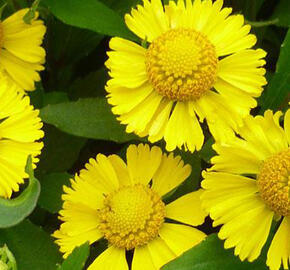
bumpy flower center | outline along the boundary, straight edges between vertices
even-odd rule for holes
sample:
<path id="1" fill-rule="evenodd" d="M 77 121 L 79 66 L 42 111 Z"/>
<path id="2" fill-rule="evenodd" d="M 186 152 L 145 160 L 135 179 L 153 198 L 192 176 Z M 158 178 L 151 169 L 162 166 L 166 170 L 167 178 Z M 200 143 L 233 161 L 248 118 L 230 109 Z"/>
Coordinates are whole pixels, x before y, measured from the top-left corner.
<path id="1" fill-rule="evenodd" d="M 104 207 L 99 211 L 100 225 L 100 229 L 104 235 L 104 236 L 112 245 L 129 250 L 142 245 L 146 244 L 157 236 L 160 228 L 164 221 L 165 215 L 165 205 L 162 201 L 159 195 L 147 187 L 141 184 L 136 184 L 138 185 L 123 187 L 107 196 L 104 201 Z"/>
<path id="2" fill-rule="evenodd" d="M 151 43 L 147 51 L 146 58 L 146 66 L 149 80 L 158 93 L 172 100 L 181 101 L 194 100 L 198 99 L 212 87 L 216 79 L 218 61 L 214 47 L 205 35 L 192 29 L 179 28 L 167 31 Z"/>
<path id="3" fill-rule="evenodd" d="M 290 148 L 287 150 L 279 153 L 269 158 L 265 161 L 259 174 L 257 182 L 261 197 L 270 208 L 277 214 L 281 215 L 286 216 L 290 215 Z"/>

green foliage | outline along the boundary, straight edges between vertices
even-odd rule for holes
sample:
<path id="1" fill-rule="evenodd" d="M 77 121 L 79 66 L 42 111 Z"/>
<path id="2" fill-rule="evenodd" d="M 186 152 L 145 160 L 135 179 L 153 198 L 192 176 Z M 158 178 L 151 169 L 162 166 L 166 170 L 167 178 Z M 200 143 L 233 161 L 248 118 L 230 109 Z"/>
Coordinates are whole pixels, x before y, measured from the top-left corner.
<path id="1" fill-rule="evenodd" d="M 69 180 L 71 176 L 67 173 L 52 173 L 46 175 L 41 178 L 41 185 L 42 187 L 40 196 L 39 201 L 39 205 L 45 209 L 52 213 L 56 213 L 61 209 L 62 203 L 61 195 L 63 194 L 63 185 L 70 186 L 70 182 Z"/>
<path id="2" fill-rule="evenodd" d="M 287 34 L 284 41 L 281 46 L 281 50 L 279 58 L 276 67 L 276 71 L 271 80 L 264 94 L 265 99 L 262 105 L 262 110 L 271 109 L 276 110 L 281 109 L 284 107 L 286 108 L 290 96 L 290 74 L 289 70 L 290 54 L 290 30 L 288 30 Z"/>
<path id="3" fill-rule="evenodd" d="M 47 28 L 44 46 L 47 53 L 45 67 L 36 91 L 29 93 L 32 105 L 40 111 L 40 115 L 44 123 L 44 146 L 34 176 L 30 159 L 27 170 L 30 179 L 11 200 L 0 199 L 0 247 L 6 244 L 14 255 L 19 270 L 82 270 L 107 247 L 107 241 L 101 241 L 91 246 L 91 258 L 89 243 L 76 248 L 68 258 L 64 261 L 51 235 L 60 225 L 57 215 L 62 206 L 63 185 L 70 185 L 69 179 L 82 168 L 89 158 L 94 157 L 99 153 L 110 154 L 115 153 L 125 158 L 125 151 L 130 143 L 139 143 L 147 140 L 125 132 L 125 126 L 121 125 L 111 111 L 111 107 L 106 100 L 105 86 L 110 76 L 104 64 L 107 59 L 108 41 L 113 35 L 136 41 L 137 37 L 129 31 L 124 22 L 124 15 L 137 5 L 142 4 L 143 0 L 40 0 L 38 11 Z M 258 107 L 251 112 L 253 115 L 261 114 L 268 109 L 286 111 L 290 97 L 290 0 L 225 0 L 225 5 L 232 7 L 235 14 L 243 14 L 247 23 L 252 26 L 252 32 L 259 38 L 256 47 L 264 49 L 267 53 L 266 77 L 269 82 L 258 102 Z M 174 261 L 163 267 L 164 270 L 266 270 L 265 262 L 266 258 L 265 251 L 254 263 L 242 262 L 233 254 L 233 249 L 225 250 L 222 241 L 215 235 L 219 228 L 213 228 L 209 219 L 199 228 L 211 235 L 199 245 L 186 252 Z M 165 201 L 170 202 L 185 194 L 198 189 L 202 179 L 201 172 L 210 166 L 210 159 L 216 154 L 212 148 L 214 141 L 205 127 L 206 141 L 201 151 L 193 154 L 175 149 L 174 154 L 180 155 L 184 161 L 192 166 L 192 172 L 188 179 L 173 191 L 166 195 Z M 3 12 L 3 19 L 17 10 L 34 5 L 23 19 L 28 23 L 33 17 L 39 1 L 27 0 L 0 0 L 0 6 L 7 4 Z M 164 141 L 156 143 L 165 151 Z"/>
<path id="4" fill-rule="evenodd" d="M 45 4 L 54 15 L 62 21 L 67 24 L 94 31 L 101 34 L 105 34 L 111 36 L 118 36 L 126 38 L 135 38 L 129 31 L 126 27 L 124 21 L 118 14 L 108 7 L 97 0 L 61 0 L 63 1 L 55 0 L 43 0 Z"/>
<path id="5" fill-rule="evenodd" d="M 29 184 L 27 188 L 17 197 L 13 199 L 6 199 L 0 198 L 0 228 L 10 227 L 17 224 L 23 220 L 28 216 L 29 216 L 35 207 L 36 206 L 40 191 L 40 185 L 38 181 L 34 176 L 32 165 L 32 160 L 30 156 L 27 162 L 26 171 L 29 176 Z"/>
<path id="6" fill-rule="evenodd" d="M 126 134 L 124 126 L 120 125 L 110 110 L 110 109 L 105 98 L 88 98 L 86 99 L 81 99 L 75 102 L 68 102 L 46 106 L 42 109 L 40 114 L 43 121 L 53 125 L 63 131 L 74 135 L 89 138 L 107 140 L 117 142 L 126 142 L 138 138 L 134 135 Z"/>
<path id="7" fill-rule="evenodd" d="M 53 239 L 45 232 L 40 228 L 30 222 L 30 221 L 26 220 L 16 226 L 8 229 L 0 230 L 0 245 L 6 244 L 15 257 L 17 264 L 19 270 L 56 270 L 56 264 L 61 261 L 61 256 L 56 245 L 53 243 Z"/>
<path id="8" fill-rule="evenodd" d="M 252 263 L 246 262 L 242 262 L 234 255 L 232 250 L 225 250 L 223 246 L 223 242 L 218 239 L 217 235 L 214 234 L 206 238 L 202 243 L 197 246 L 186 252 L 180 257 L 175 260 L 162 268 L 164 270 L 217 270 L 221 269 L 226 270 L 267 270 L 265 263 L 265 258 L 260 258 Z"/>
<path id="9" fill-rule="evenodd" d="M 89 243 L 86 243 L 81 246 L 74 249 L 74 250 L 63 263 L 58 269 L 59 270 L 82 270 L 89 255 Z"/>
<path id="10" fill-rule="evenodd" d="M 281 1 L 276 1 L 278 2 L 272 16 L 272 18 L 277 18 L 278 20 L 276 24 L 279 26 L 286 27 L 290 27 L 290 9 L 289 0 L 279 0 Z"/>

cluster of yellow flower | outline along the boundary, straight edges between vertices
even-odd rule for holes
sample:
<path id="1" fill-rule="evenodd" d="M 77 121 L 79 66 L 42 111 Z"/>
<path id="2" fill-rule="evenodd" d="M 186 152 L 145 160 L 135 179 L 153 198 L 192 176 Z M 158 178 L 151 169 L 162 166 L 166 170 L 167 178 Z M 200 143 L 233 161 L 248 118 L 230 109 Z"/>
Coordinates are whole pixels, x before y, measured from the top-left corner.
<path id="1" fill-rule="evenodd" d="M 66 258 L 76 247 L 88 241 L 92 244 L 102 238 L 108 239 L 108 248 L 89 266 L 88 270 L 107 269 L 129 269 L 126 259 L 126 251 L 134 250 L 131 270 L 156 270 L 202 241 L 207 235 L 194 227 L 202 224 L 208 213 L 214 221 L 213 226 L 221 226 L 218 236 L 225 241 L 225 248 L 235 248 L 235 254 L 242 260 L 253 261 L 258 257 L 268 237 L 273 219 L 281 222 L 268 251 L 267 264 L 271 270 L 288 269 L 290 260 L 290 109 L 284 115 L 284 128 L 280 126 L 281 112 L 266 111 L 264 116 L 250 116 L 250 110 L 257 106 L 256 97 L 260 96 L 265 84 L 265 51 L 253 48 L 257 39 L 250 31 L 250 26 L 245 24 L 243 15 L 231 15 L 231 8 L 223 8 L 223 1 L 179 0 L 163 6 L 161 0 L 144 0 L 143 6 L 139 5 L 124 17 L 129 29 L 148 44 L 143 46 L 131 41 L 116 37 L 111 39 L 106 66 L 111 77 L 106 86 L 108 101 L 121 123 L 126 125 L 126 131 L 135 133 L 141 137 L 148 136 L 148 140 L 153 143 L 164 138 L 168 152 L 178 148 L 191 151 L 199 150 L 203 147 L 204 136 L 199 123 L 205 120 L 215 140 L 214 149 L 217 154 L 211 161 L 213 167 L 203 172 L 202 189 L 187 194 L 168 204 L 163 201 L 165 195 L 172 191 L 191 174 L 191 166 L 184 164 L 180 157 L 163 153 L 158 146 L 150 147 L 146 144 L 130 145 L 127 150 L 126 163 L 116 155 L 105 156 L 101 154 L 87 163 L 84 169 L 71 180 L 71 187 L 64 187 L 63 208 L 60 212 L 61 226 L 53 235 Z M 45 30 L 43 23 L 35 18 L 30 26 L 21 21 L 26 11 L 22 10 L 0 23 L 0 65 L 4 82 L 0 86 L 0 195 L 9 198 L 26 176 L 24 166 L 28 155 L 38 156 L 43 144 L 37 141 L 43 136 L 38 111 L 33 109 L 22 90 L 34 90 L 34 81 L 40 80 L 37 71 L 42 70 L 45 54 L 44 50 L 40 47 Z"/>

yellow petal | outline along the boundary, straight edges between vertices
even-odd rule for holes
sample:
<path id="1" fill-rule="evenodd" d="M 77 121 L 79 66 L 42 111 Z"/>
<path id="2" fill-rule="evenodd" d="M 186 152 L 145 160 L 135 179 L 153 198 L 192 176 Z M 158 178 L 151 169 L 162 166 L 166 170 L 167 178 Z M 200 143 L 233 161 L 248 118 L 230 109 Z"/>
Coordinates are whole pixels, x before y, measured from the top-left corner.
<path id="1" fill-rule="evenodd" d="M 80 173 L 80 178 L 89 183 L 97 189 L 98 189 L 106 194 L 107 194 L 119 188 L 119 182 L 114 169 L 108 158 L 101 154 L 98 154 L 97 158 L 95 159 L 91 158 L 87 164 L 85 165 L 86 169 L 81 170 Z"/>
<path id="2" fill-rule="evenodd" d="M 156 111 L 154 116 L 153 116 L 151 121 L 148 124 L 144 132 L 144 136 L 148 134 L 149 135 L 148 140 L 153 143 L 163 138 L 164 136 L 165 131 L 170 115 L 174 102 L 166 99 L 163 99 L 160 104 L 160 105 Z M 142 136 L 142 134 L 139 135 Z"/>
<path id="3" fill-rule="evenodd" d="M 151 94 L 133 109 L 129 112 L 121 115 L 118 119 L 119 120 L 120 120 L 122 124 L 126 124 L 127 126 L 125 131 L 129 133 L 134 132 L 138 134 L 138 135 L 144 131 L 154 116 L 155 112 L 158 110 L 160 103 L 162 99 L 162 96 L 158 95 L 154 90 Z"/>
<path id="4" fill-rule="evenodd" d="M 166 149 L 169 151 L 173 151 L 177 147 L 181 149 L 183 148 L 192 152 L 195 150 L 200 150 L 203 144 L 204 136 L 201 128 L 195 115 L 190 115 L 189 104 L 184 102 L 177 102 L 177 103 L 171 115 L 168 123 L 166 128 L 164 138 L 166 142 Z"/>
<path id="5" fill-rule="evenodd" d="M 219 154 L 211 159 L 211 163 L 214 164 L 211 169 L 211 170 L 227 172 L 231 173 L 244 174 L 244 173 L 251 174 L 259 174 L 260 170 L 264 156 L 260 154 L 258 157 L 257 151 L 253 153 L 247 144 L 242 140 L 238 140 L 235 142 L 231 141 L 231 144 L 227 145 L 220 144 L 216 143 L 212 148 Z"/>
<path id="6" fill-rule="evenodd" d="M 9 76 L 17 85 L 23 89 L 28 90 L 34 90 L 35 87 L 34 84 L 35 81 L 40 81 L 40 77 L 38 73 L 38 71 L 40 71 L 44 69 L 42 65 L 38 63 L 32 63 L 26 62 L 18 58 L 6 50 L 1 50 L 0 66 L 6 71 Z"/>
<path id="7" fill-rule="evenodd" d="M 127 167 L 127 166 L 125 163 L 119 156 L 115 155 L 109 155 L 108 158 L 114 168 L 120 184 L 120 186 L 127 186 L 131 184 L 132 184 Z"/>
<path id="8" fill-rule="evenodd" d="M 166 223 L 165 223 L 160 230 L 160 235 L 161 237 L 175 254 L 179 256 L 186 251 L 200 243 L 206 236 L 204 233 L 194 228 L 187 226 L 178 224 Z"/>
<path id="9" fill-rule="evenodd" d="M 205 117 L 210 130 L 216 141 L 223 142 L 227 142 L 233 138 L 234 134 L 233 130 L 236 130 L 238 126 L 242 124 L 243 122 L 242 116 L 234 110 L 232 108 L 228 101 L 219 94 L 210 90 L 205 95 L 195 102 L 191 102 L 191 109 L 195 111 L 198 115 L 202 121 Z"/>
<path id="10" fill-rule="evenodd" d="M 145 56 L 146 50 L 142 47 L 135 43 L 119 38 L 112 38 L 110 42 L 110 47 L 113 51 L 108 52 L 109 59 L 105 63 L 106 67 L 110 70 L 109 73 L 112 79 L 108 81 L 108 86 L 121 86 L 129 88 L 135 88 L 140 86 L 147 81 L 147 75 L 145 63 Z"/>
<path id="11" fill-rule="evenodd" d="M 139 144 L 138 146 L 134 145 L 130 145 L 127 150 L 127 166 L 132 183 L 141 183 L 147 185 L 150 181 L 160 165 L 162 157 L 162 152 L 160 148 L 155 146 L 151 148 L 146 144 Z"/>
<path id="12" fill-rule="evenodd" d="M 283 129 L 280 125 L 279 120 L 282 114 L 281 112 L 276 112 L 274 115 L 272 111 L 267 110 L 263 116 L 257 116 L 255 117 L 249 116 L 245 119 L 243 127 L 239 128 L 238 132 L 246 141 L 254 146 L 259 152 L 263 153 L 264 157 L 266 158 L 276 153 L 284 150 L 288 148 L 288 144 L 287 140 L 286 135 Z"/>
<path id="13" fill-rule="evenodd" d="M 30 24 L 26 24 L 23 20 L 24 15 L 28 12 L 28 9 L 22 9 L 6 19 L 1 23 L 3 30 L 3 42 L 2 46 L 7 50 L 17 57 L 27 62 L 34 63 L 44 63 L 45 57 L 45 50 L 41 46 L 44 36 L 46 29 L 41 20 L 37 20 L 38 15 L 37 13 L 35 17 Z"/>
<path id="14" fill-rule="evenodd" d="M 19 191 L 19 184 L 24 182 L 23 178 L 27 177 L 25 170 L 27 159 L 30 154 L 33 158 L 33 162 L 39 161 L 35 157 L 39 155 L 43 145 L 42 143 L 33 142 L 29 143 L 26 143 L 9 140 L 0 140 L 0 197 L 10 198 L 12 194 L 12 191 Z"/>
<path id="15" fill-rule="evenodd" d="M 136 9 L 132 9 L 131 14 L 125 14 L 125 21 L 129 29 L 142 39 L 150 42 L 163 33 L 169 29 L 169 23 L 167 18 L 164 12 L 161 0 L 155 0 L 147 1 L 149 0 L 144 0 L 142 6 L 138 5 Z"/>
<path id="16" fill-rule="evenodd" d="M 244 17 L 241 15 L 231 15 L 222 21 L 218 21 L 215 26 L 215 28 L 210 31 L 207 35 L 209 39 L 214 45 L 216 47 L 216 51 L 218 56 L 222 56 L 234 53 L 235 52 L 241 51 L 245 49 L 250 48 L 255 45 L 257 39 L 253 34 L 249 34 L 251 27 L 248 25 L 244 25 Z"/>
<path id="17" fill-rule="evenodd" d="M 163 154 L 160 166 L 153 177 L 152 189 L 156 191 L 160 196 L 164 195 L 175 188 L 185 180 L 190 175 L 191 171 L 191 165 L 185 165 L 180 156 L 174 157 L 173 153 L 168 154 Z"/>
<path id="18" fill-rule="evenodd" d="M 101 207 L 104 198 L 102 188 L 97 187 L 102 185 L 98 181 L 98 179 L 91 179 L 87 177 L 83 177 L 83 173 L 81 173 L 80 178 L 77 174 L 71 181 L 71 188 L 64 186 L 64 194 L 62 195 L 62 199 L 69 202 L 73 203 L 76 205 L 82 205 L 94 210 L 95 212 Z"/>
<path id="19" fill-rule="evenodd" d="M 207 215 L 207 213 L 202 209 L 200 196 L 203 192 L 204 191 L 200 190 L 198 191 L 192 192 L 181 197 L 167 205 L 166 206 L 166 217 L 172 219 L 176 220 L 180 222 L 188 224 L 194 226 L 201 225 L 204 221 L 204 220 Z"/>
<path id="20" fill-rule="evenodd" d="M 135 89 L 124 88 L 126 87 L 108 86 L 106 87 L 106 91 L 109 93 L 108 98 L 108 103 L 114 106 L 111 111 L 115 114 L 120 115 L 127 113 L 128 113 L 145 100 L 154 89 L 153 88 L 149 83 L 146 83 Z"/>
<path id="21" fill-rule="evenodd" d="M 100 239 L 103 235 L 96 229 L 83 233 L 75 236 L 70 236 L 65 233 L 61 230 L 56 230 L 52 236 L 56 238 L 56 242 L 60 247 L 60 251 L 64 254 L 64 258 L 67 258 L 70 253 L 75 249 L 73 248 L 80 246 L 85 243 L 88 242 L 91 244 Z"/>
<path id="22" fill-rule="evenodd" d="M 98 270 L 102 269 L 113 270 L 129 270 L 129 268 L 126 260 L 125 249 L 120 249 L 113 246 L 112 246 L 107 249 L 95 259 L 93 263 L 88 267 L 88 270 Z"/>
<path id="23" fill-rule="evenodd" d="M 290 236 L 290 217 L 288 216 L 284 217 L 282 223 L 281 223 L 279 228 L 275 235 L 273 240 L 270 246 L 267 257 L 267 265 L 269 266 L 270 270 L 279 270 L 282 263 L 284 269 L 289 269 L 290 259 L 290 240 L 289 242 Z"/>
<path id="24" fill-rule="evenodd" d="M 202 186 L 206 191 L 201 195 L 202 203 L 203 207 L 210 213 L 210 215 L 214 220 L 214 226 L 229 222 L 236 216 L 243 212 L 245 210 L 253 208 L 257 204 L 259 205 L 261 200 L 257 194 L 258 190 L 255 180 L 242 176 L 219 172 L 204 172 L 203 175 L 204 180 L 202 182 Z"/>
<path id="25" fill-rule="evenodd" d="M 75 236 L 92 230 L 97 229 L 99 224 L 99 220 L 97 215 L 97 211 L 91 207 L 82 203 L 83 202 L 76 203 L 66 200 L 63 205 L 63 209 L 59 212 L 61 220 L 65 222 L 61 224 L 61 230 L 70 236 Z M 88 200 L 85 197 L 84 200 Z"/>
<path id="26" fill-rule="evenodd" d="M 143 245 L 145 246 L 137 247 L 135 248 L 132 263 L 132 270 L 145 270 L 143 269 L 150 270 L 158 270 L 153 263 L 149 250 L 147 245 Z"/>
<path id="27" fill-rule="evenodd" d="M 219 61 L 218 77 L 232 85 L 238 88 L 247 93 L 252 94 L 256 96 L 260 95 L 263 89 L 262 88 L 267 82 L 265 78 L 265 69 L 261 68 L 266 62 L 262 59 L 266 56 L 266 52 L 260 49 L 256 50 L 245 50 L 226 57 Z"/>
<path id="28" fill-rule="evenodd" d="M 169 261 L 173 260 L 176 256 L 168 246 L 164 240 L 159 237 L 151 241 L 147 244 L 153 263 L 156 269 L 160 269 L 163 265 L 167 264 Z"/>

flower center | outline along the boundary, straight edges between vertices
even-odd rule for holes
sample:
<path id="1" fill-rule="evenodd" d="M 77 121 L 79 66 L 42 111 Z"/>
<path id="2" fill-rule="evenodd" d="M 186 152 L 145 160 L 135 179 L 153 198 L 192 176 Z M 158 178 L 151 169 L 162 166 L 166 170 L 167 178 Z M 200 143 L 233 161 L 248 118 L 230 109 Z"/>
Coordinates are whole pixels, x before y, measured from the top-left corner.
<path id="1" fill-rule="evenodd" d="M 123 187 L 107 196 L 104 200 L 104 207 L 99 211 L 100 223 L 100 229 L 104 235 L 104 236 L 112 245 L 129 250 L 142 245 L 146 244 L 151 240 L 158 236 L 158 232 L 164 221 L 165 215 L 165 205 L 162 201 L 159 195 L 147 187 L 141 184 L 137 184 L 132 186 Z"/>
<path id="2" fill-rule="evenodd" d="M 192 29 L 179 28 L 167 31 L 151 43 L 146 54 L 146 68 L 150 82 L 158 93 L 172 100 L 183 101 L 198 99 L 214 85 L 216 79 L 218 59 L 217 58 L 215 48 L 210 42 L 205 35 Z"/>
<path id="3" fill-rule="evenodd" d="M 287 150 L 279 153 L 269 158 L 265 161 L 258 177 L 257 182 L 259 190 L 261 197 L 270 208 L 277 214 L 285 216 L 290 215 L 290 148 Z"/>

